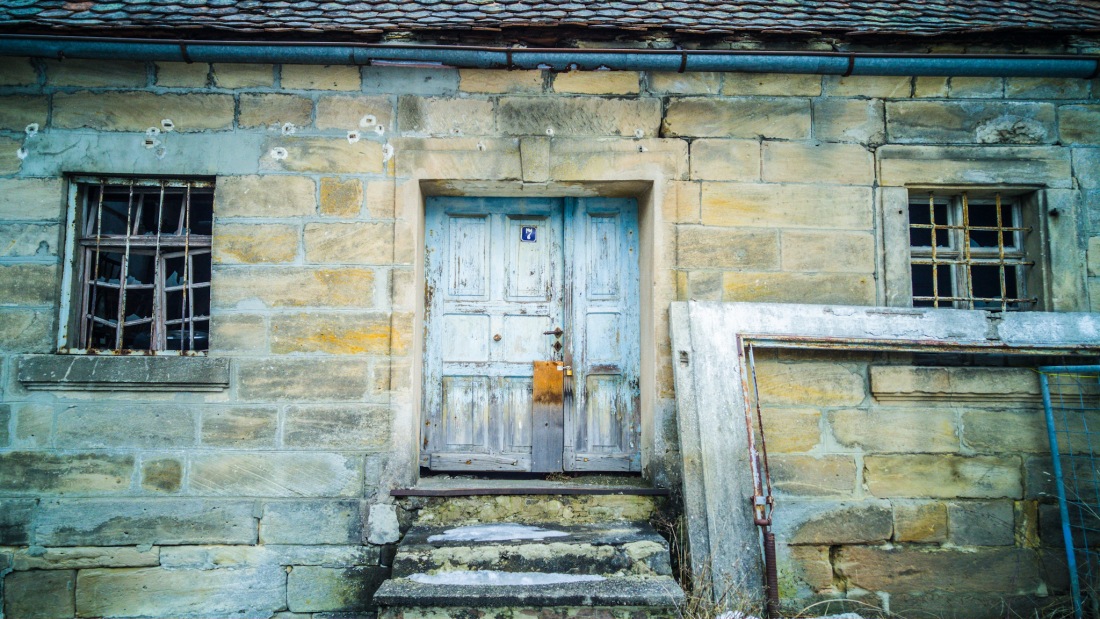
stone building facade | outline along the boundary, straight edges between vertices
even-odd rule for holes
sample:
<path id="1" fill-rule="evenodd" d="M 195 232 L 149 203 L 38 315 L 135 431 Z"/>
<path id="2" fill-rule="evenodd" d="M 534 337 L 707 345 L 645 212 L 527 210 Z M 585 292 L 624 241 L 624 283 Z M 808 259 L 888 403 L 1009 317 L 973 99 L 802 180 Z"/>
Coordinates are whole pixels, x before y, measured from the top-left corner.
<path id="1" fill-rule="evenodd" d="M 425 201 L 434 195 L 504 198 L 629 198 L 637 201 L 640 287 L 639 468 L 657 487 L 679 488 L 681 475 L 667 307 L 679 299 L 908 307 L 912 300 L 908 204 L 936 195 L 1015 199 L 1035 238 L 1032 310 L 1090 313 L 1100 302 L 1100 80 L 1079 78 L 862 76 L 762 73 L 500 70 L 435 67 L 176 62 L 9 57 L 0 62 L 0 567 L 4 617 L 297 616 L 374 610 L 369 595 L 386 574 L 387 554 L 410 516 L 388 491 L 416 484 L 420 472 L 425 308 Z M 921 367 L 903 354 L 762 352 L 757 361 L 776 494 L 783 602 L 793 608 L 826 598 L 850 598 L 897 612 L 950 609 L 961 599 L 985 612 L 1003 602 L 1041 607 L 1063 601 L 1066 591 L 1035 375 L 1022 367 Z M 79 202 L 97 182 L 122 184 L 134 179 L 213 183 L 209 353 L 196 355 L 76 354 L 71 323 L 78 310 Z"/>

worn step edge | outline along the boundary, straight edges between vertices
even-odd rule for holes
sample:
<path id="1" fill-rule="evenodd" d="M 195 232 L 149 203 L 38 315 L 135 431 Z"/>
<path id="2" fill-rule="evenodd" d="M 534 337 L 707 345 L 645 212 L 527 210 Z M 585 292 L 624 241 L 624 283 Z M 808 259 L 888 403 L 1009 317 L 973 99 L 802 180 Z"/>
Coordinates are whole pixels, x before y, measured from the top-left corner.
<path id="1" fill-rule="evenodd" d="M 568 525 L 549 523 L 537 525 L 526 525 L 514 522 L 497 522 L 490 525 L 514 525 L 533 526 L 552 531 L 566 533 L 566 536 L 550 537 L 538 540 L 450 541 L 428 541 L 430 537 L 442 534 L 447 531 L 475 525 L 415 525 L 406 533 L 401 545 L 406 547 L 481 546 L 487 544 L 502 545 L 506 544 L 557 543 L 568 543 L 602 545 L 619 545 L 636 541 L 653 541 L 667 546 L 667 543 L 648 522 L 638 521 L 624 521 L 611 523 Z"/>
<path id="2" fill-rule="evenodd" d="M 610 577 L 603 581 L 538 585 L 479 586 L 469 585 L 447 585 L 418 583 L 407 578 L 394 578 L 383 583 L 374 596 L 374 601 L 382 607 L 443 607 L 472 606 L 483 608 L 528 606 L 545 607 L 607 606 L 612 607 L 630 606 L 660 608 L 676 608 L 684 603 L 684 593 L 674 579 L 667 576 L 650 577 Z"/>
<path id="3" fill-rule="evenodd" d="M 487 609 L 482 606 L 467 606 L 441 607 L 437 606 L 403 607 L 402 606 L 381 608 L 378 615 L 379 619 L 469 619 L 473 618 L 490 619 L 678 619 L 685 619 L 681 609 L 671 607 L 597 606 L 575 607 L 560 606 L 554 607 L 538 606 L 498 607 Z"/>
<path id="4" fill-rule="evenodd" d="M 575 574 L 597 574 L 672 575 L 667 545 L 651 540 L 642 540 L 620 544 L 597 545 L 573 543 L 539 543 L 493 544 L 481 546 L 450 546 L 442 547 L 424 546 L 402 547 L 394 558 L 392 566 L 394 578 L 421 572 L 430 572 L 441 569 L 489 569 L 505 571 L 544 572 Z"/>

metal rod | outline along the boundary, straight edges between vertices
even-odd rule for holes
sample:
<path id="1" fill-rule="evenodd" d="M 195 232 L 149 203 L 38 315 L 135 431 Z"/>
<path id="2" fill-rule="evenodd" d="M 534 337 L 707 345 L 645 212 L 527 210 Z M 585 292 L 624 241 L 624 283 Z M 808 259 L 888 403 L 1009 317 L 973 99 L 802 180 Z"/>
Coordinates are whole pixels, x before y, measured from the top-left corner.
<path id="1" fill-rule="evenodd" d="M 1059 451 L 1053 415 L 1048 376 L 1044 371 L 1049 368 L 1039 368 L 1043 402 L 1046 417 L 1047 429 L 1056 484 L 1059 508 L 1061 518 L 1063 539 L 1065 544 L 1074 605 L 1074 611 L 1076 619 L 1083 619 L 1083 609 L 1081 603 L 1081 591 L 1071 530 L 1069 524 L 1069 515 Z M 1097 367 L 1095 366 L 1069 366 L 1073 367 Z"/>

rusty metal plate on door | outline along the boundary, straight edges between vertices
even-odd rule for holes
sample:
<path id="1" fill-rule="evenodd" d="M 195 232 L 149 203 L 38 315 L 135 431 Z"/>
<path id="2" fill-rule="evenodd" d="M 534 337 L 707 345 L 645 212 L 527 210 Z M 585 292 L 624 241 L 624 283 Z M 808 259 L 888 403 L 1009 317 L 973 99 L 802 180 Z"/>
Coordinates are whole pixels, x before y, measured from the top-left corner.
<path id="1" fill-rule="evenodd" d="M 561 363 L 553 361 L 533 361 L 532 413 L 532 472 L 557 472 L 562 470 L 563 461 L 564 417 L 563 396 L 564 390 L 564 373 Z"/>

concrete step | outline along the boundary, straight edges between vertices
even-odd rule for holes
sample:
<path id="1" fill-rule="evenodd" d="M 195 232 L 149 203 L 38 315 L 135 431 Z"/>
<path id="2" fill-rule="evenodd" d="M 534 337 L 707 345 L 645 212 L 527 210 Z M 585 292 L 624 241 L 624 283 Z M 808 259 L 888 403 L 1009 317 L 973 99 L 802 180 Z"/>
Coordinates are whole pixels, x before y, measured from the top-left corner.
<path id="1" fill-rule="evenodd" d="M 624 492 L 619 494 L 543 495 L 485 495 L 450 497 L 415 497 L 416 507 L 419 511 L 419 524 L 445 526 L 495 522 L 580 524 L 619 521 L 645 521 L 650 519 L 667 499 L 663 496 L 629 494 Z"/>
<path id="2" fill-rule="evenodd" d="M 404 577 L 419 573 L 432 573 L 442 570 L 495 570 L 509 572 L 536 572 L 569 574 L 658 576 L 671 574 L 667 542 L 646 522 L 613 522 L 608 523 L 577 525 L 542 524 L 537 526 L 505 523 L 487 526 L 442 527 L 417 525 L 408 532 L 399 547 L 393 565 L 393 577 Z"/>
<path id="3" fill-rule="evenodd" d="M 565 611 L 578 608 L 640 609 L 650 616 L 661 616 L 672 613 L 683 604 L 684 594 L 675 580 L 668 576 L 612 576 L 597 581 L 550 584 L 514 585 L 455 584 L 418 582 L 408 578 L 396 578 L 386 581 L 375 595 L 375 601 L 385 608 L 384 616 L 397 617 L 427 616 L 430 609 L 449 609 L 445 616 L 457 616 L 466 609 L 494 609 L 493 616 L 497 616 L 496 609 L 509 609 L 513 610 L 557 608 Z M 531 616 L 542 616 L 536 612 Z"/>

